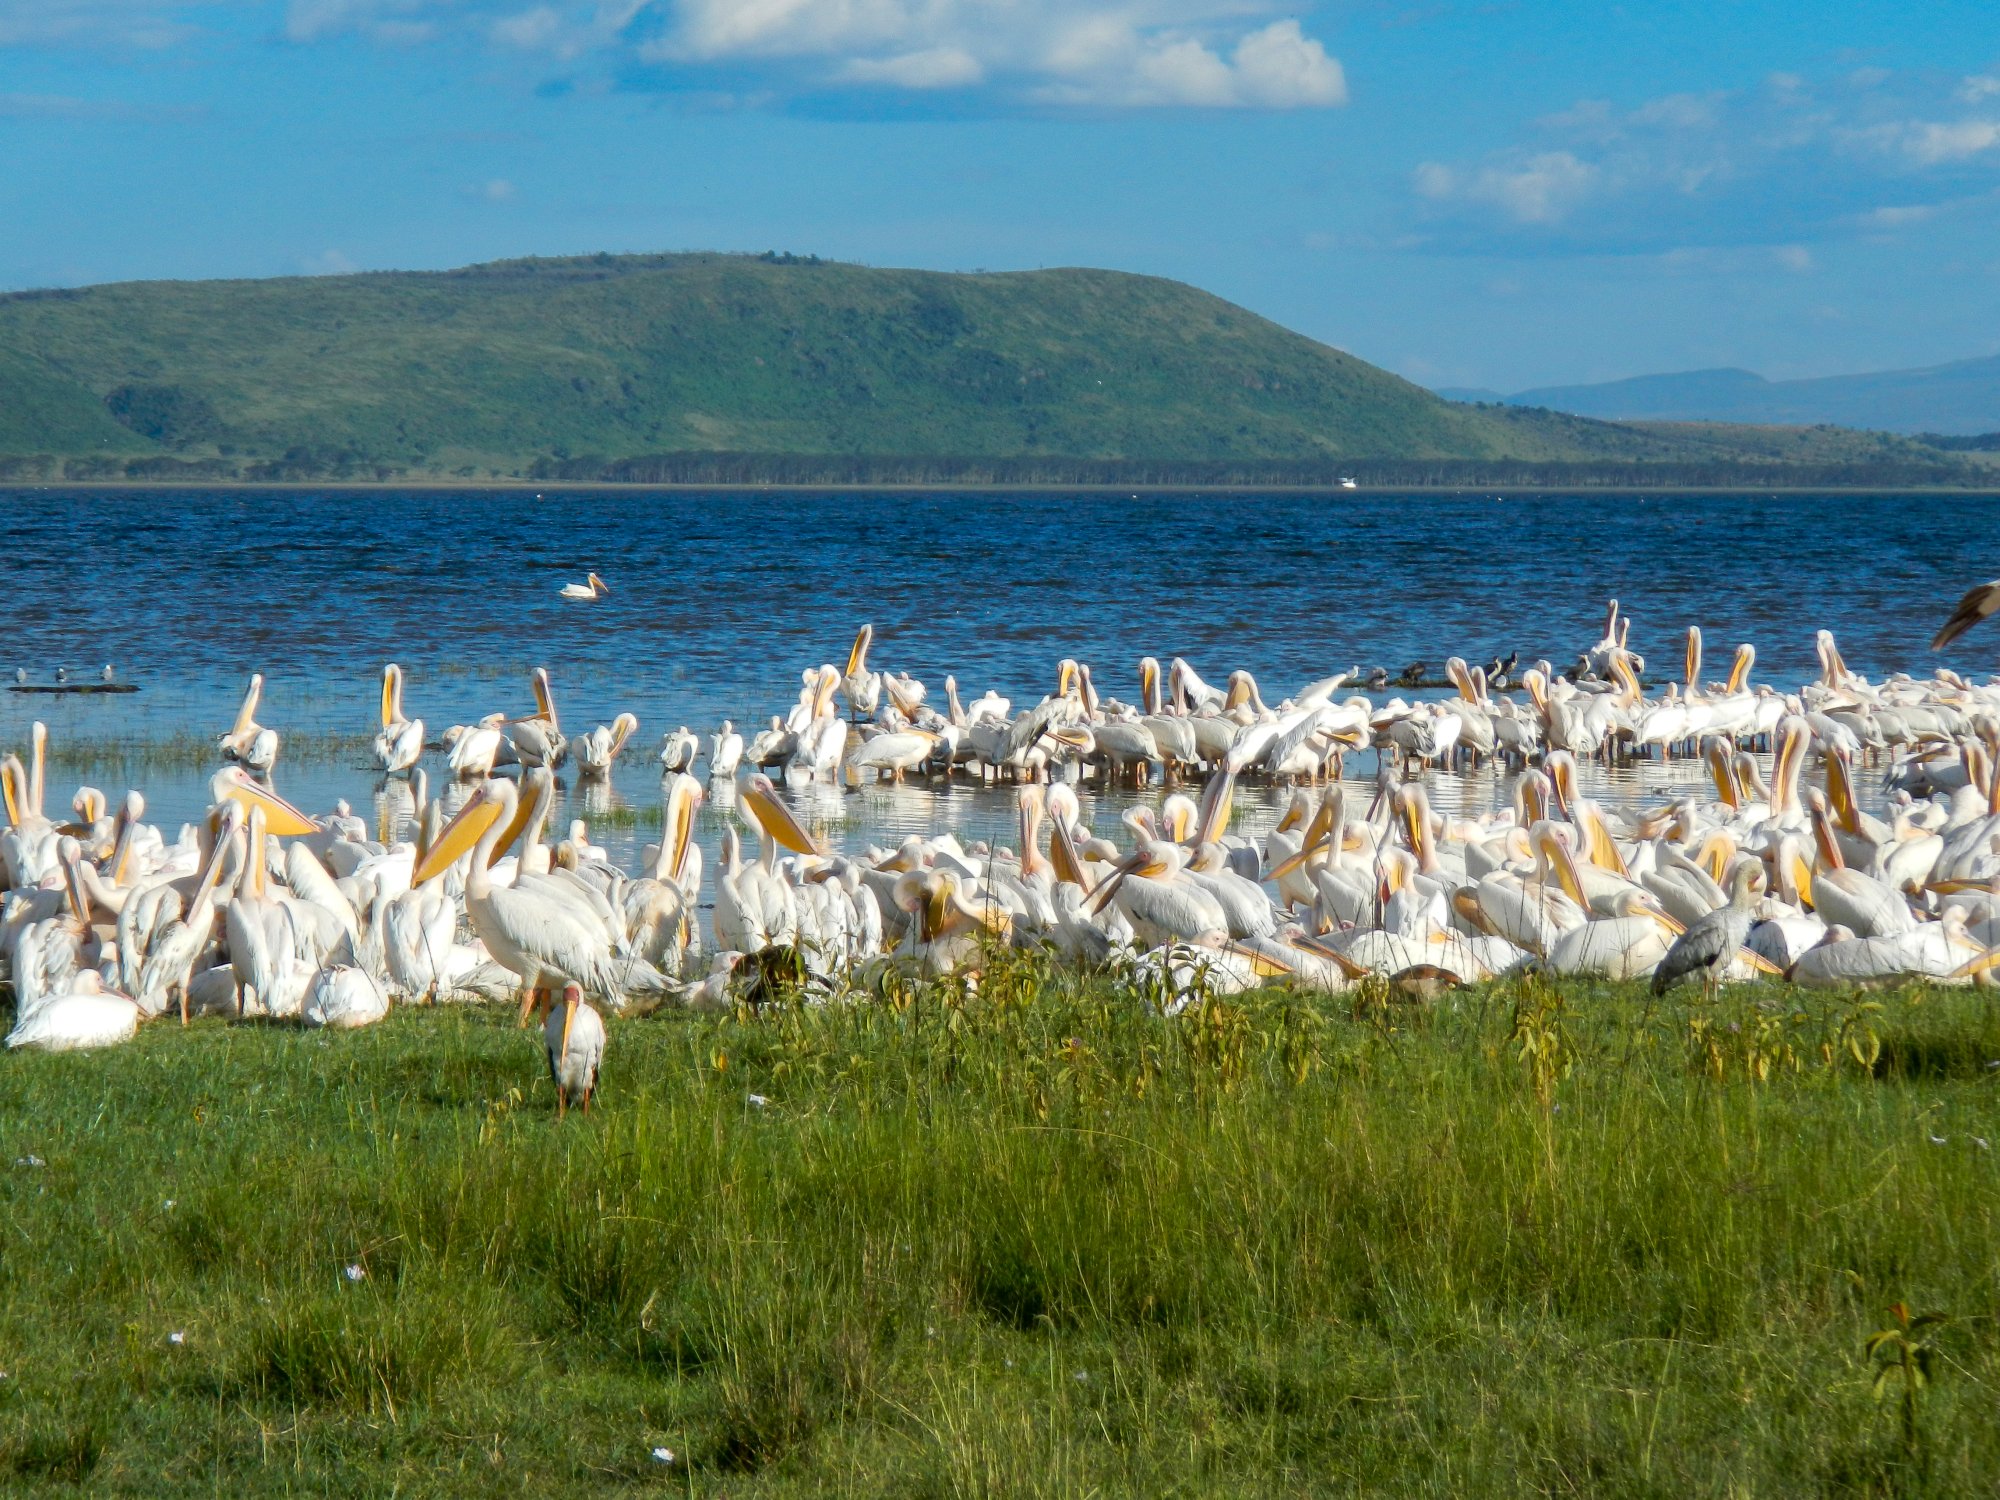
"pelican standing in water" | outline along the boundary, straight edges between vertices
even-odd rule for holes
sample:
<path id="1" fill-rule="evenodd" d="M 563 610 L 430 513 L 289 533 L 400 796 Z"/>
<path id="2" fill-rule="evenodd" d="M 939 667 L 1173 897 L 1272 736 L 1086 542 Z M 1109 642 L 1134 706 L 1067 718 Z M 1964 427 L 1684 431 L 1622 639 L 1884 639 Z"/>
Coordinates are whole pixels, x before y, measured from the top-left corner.
<path id="1" fill-rule="evenodd" d="M 277 732 L 258 724 L 255 718 L 264 682 L 261 673 L 253 674 L 231 731 L 220 738 L 219 745 L 225 757 L 239 762 L 257 774 L 266 776 L 273 767 L 279 751 L 280 741 Z"/>
<path id="2" fill-rule="evenodd" d="M 594 572 L 589 572 L 585 583 L 581 584 L 572 583 L 564 586 L 561 591 L 561 597 L 567 600 L 593 602 L 608 596 L 610 590 L 599 575 Z"/>
<path id="3" fill-rule="evenodd" d="M 587 775 L 603 776 L 609 773 L 617 757 L 638 726 L 637 716 L 629 712 L 620 712 L 610 726 L 600 725 L 588 734 L 581 736 L 576 743 L 577 756 L 582 772 Z"/>
<path id="4" fill-rule="evenodd" d="M 850 652 L 845 673 L 841 679 L 841 686 L 850 706 L 852 717 L 859 718 L 872 716 L 879 707 L 882 689 L 882 675 L 870 670 L 866 666 L 867 655 L 872 643 L 873 626 L 865 623 L 860 627 Z"/>
<path id="5" fill-rule="evenodd" d="M 424 727 L 422 721 L 406 719 L 403 712 L 403 670 L 393 662 L 384 667 L 381 700 L 381 729 L 374 741 L 373 749 L 376 766 L 386 774 L 393 775 L 406 772 L 416 765 L 424 750 Z"/>
<path id="6" fill-rule="evenodd" d="M 538 707 L 535 714 L 513 722 L 512 744 L 521 764 L 527 767 L 560 767 L 567 754 L 568 743 L 560 728 L 547 669 L 537 666 L 532 675 L 532 684 Z"/>

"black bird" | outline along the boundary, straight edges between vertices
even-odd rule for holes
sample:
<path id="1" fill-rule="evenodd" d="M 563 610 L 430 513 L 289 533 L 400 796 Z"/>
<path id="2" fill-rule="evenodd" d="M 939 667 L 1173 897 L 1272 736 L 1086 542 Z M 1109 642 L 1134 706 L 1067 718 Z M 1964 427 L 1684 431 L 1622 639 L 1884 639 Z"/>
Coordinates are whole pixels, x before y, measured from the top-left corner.
<path id="1" fill-rule="evenodd" d="M 1401 685 L 1411 687 L 1421 686 L 1428 676 L 1426 662 L 1418 661 L 1405 666 L 1398 680 Z"/>

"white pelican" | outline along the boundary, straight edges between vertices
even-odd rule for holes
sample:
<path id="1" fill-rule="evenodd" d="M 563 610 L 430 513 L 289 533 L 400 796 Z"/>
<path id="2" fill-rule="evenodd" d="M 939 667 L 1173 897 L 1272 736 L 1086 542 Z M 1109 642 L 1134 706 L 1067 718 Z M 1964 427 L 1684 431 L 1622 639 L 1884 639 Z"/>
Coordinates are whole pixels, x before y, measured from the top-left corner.
<path id="1" fill-rule="evenodd" d="M 490 870 L 503 830 L 508 829 L 519 806 L 519 791 L 509 780 L 490 779 L 482 783 L 430 847 L 414 872 L 413 885 L 419 886 L 441 875 L 470 851 L 472 857 L 465 879 L 466 918 L 492 959 L 518 977 L 531 1002 L 557 983 L 575 981 L 596 994 L 616 1000 L 621 995 L 621 982 L 604 925 L 586 919 L 574 907 L 541 888 L 525 889 L 495 885 Z"/>
<path id="2" fill-rule="evenodd" d="M 263 686 L 262 674 L 253 674 L 231 731 L 220 738 L 219 745 L 225 757 L 238 761 L 258 774 L 266 774 L 272 769 L 278 754 L 280 743 L 278 733 L 258 724 L 255 719 Z"/>
<path id="3" fill-rule="evenodd" d="M 537 704 L 536 714 L 512 721 L 511 739 L 515 752 L 523 766 L 556 768 L 562 764 L 567 754 L 567 740 L 561 731 L 547 668 L 538 667 L 533 670 L 531 681 Z"/>
<path id="4" fill-rule="evenodd" d="M 858 784 L 863 770 L 875 770 L 877 780 L 889 778 L 900 784 L 906 772 L 923 764 L 935 750 L 939 736 L 929 731 L 910 727 L 900 713 L 885 709 L 885 716 L 890 716 L 890 728 L 856 744 L 846 758 L 845 765 L 850 783 Z"/>
<path id="5" fill-rule="evenodd" d="M 381 728 L 373 743 L 374 762 L 383 773 L 392 775 L 407 771 L 416 765 L 424 750 L 424 727 L 422 721 L 405 719 L 403 711 L 403 672 L 399 665 L 391 662 L 384 667 L 381 701 Z"/>
<path id="6" fill-rule="evenodd" d="M 863 624 L 858 631 L 849 656 L 845 673 L 840 677 L 840 684 L 849 703 L 851 715 L 858 718 L 872 716 L 879 707 L 882 689 L 882 674 L 868 670 L 866 661 L 873 634 L 872 624 Z"/>
<path id="7" fill-rule="evenodd" d="M 445 733 L 444 740 L 449 752 L 448 765 L 456 776 L 466 779 L 483 779 L 491 775 L 500 758 L 505 740 L 503 729 L 506 717 L 498 712 L 486 716 L 472 726 L 454 726 Z"/>
<path id="8" fill-rule="evenodd" d="M 606 1044 L 606 1033 L 600 1014 L 584 1000 L 580 986 L 572 981 L 564 985 L 560 1006 L 551 1009 L 544 1023 L 545 1051 L 558 1098 L 558 1118 L 563 1118 L 572 1103 L 587 1113 L 594 1092 Z"/>
<path id="9" fill-rule="evenodd" d="M 638 727 L 637 716 L 629 712 L 620 712 L 609 726 L 601 725 L 576 741 L 576 751 L 580 769 L 584 775 L 601 776 L 609 773 L 618 755 Z"/>
<path id="10" fill-rule="evenodd" d="M 602 578 L 594 572 L 589 572 L 585 583 L 579 584 L 573 583 L 565 585 L 560 592 L 560 596 L 567 600 L 594 602 L 607 596 L 610 591 Z"/>
<path id="11" fill-rule="evenodd" d="M 333 1029 L 354 1029 L 381 1021 L 389 1011 L 389 999 L 379 981 L 366 969 L 354 963 L 330 962 L 313 974 L 303 1001 L 302 1016 L 308 1025 Z"/>
<path id="12" fill-rule="evenodd" d="M 692 918 L 700 888 L 701 853 L 693 837 L 694 817 L 703 796 L 699 783 L 685 773 L 672 773 L 666 793 L 663 831 L 650 876 L 630 882 L 625 888 L 622 902 L 632 951 L 671 973 L 677 972 L 693 925 Z"/>
<path id="13" fill-rule="evenodd" d="M 671 774 L 690 770 L 698 752 L 698 741 L 684 724 L 677 729 L 665 735 L 659 757 L 664 772 Z M 741 754 L 741 742 L 738 736 L 738 759 Z"/>
<path id="14" fill-rule="evenodd" d="M 711 740 L 708 749 L 709 777 L 729 779 L 734 777 L 742 761 L 744 753 L 744 739 L 736 730 L 732 721 L 725 719 Z"/>
<path id="15" fill-rule="evenodd" d="M 21 1014 L 5 1040 L 9 1049 L 28 1048 L 49 1051 L 81 1050 L 119 1044 L 134 1037 L 143 1012 L 132 998 L 106 990 L 95 969 L 80 971 L 64 993 L 46 995 L 34 1009 Z"/>

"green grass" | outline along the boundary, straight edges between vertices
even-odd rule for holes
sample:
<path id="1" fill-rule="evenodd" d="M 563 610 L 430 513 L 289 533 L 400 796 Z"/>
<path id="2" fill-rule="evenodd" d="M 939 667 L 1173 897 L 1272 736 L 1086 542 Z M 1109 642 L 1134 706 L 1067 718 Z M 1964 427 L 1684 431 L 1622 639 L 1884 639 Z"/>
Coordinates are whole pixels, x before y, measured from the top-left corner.
<path id="1" fill-rule="evenodd" d="M 1265 993 L 1158 1019 L 1133 985 L 999 962 L 976 999 L 932 988 L 859 1007 L 616 1021 L 599 1107 L 558 1126 L 534 1039 L 494 1011 L 410 1011 L 352 1037 L 216 1023 L 154 1026 L 116 1053 L 0 1061 L 0 1484 L 67 1480 L 101 1493 L 612 1494 L 636 1489 L 762 1495 L 1961 1494 L 1987 1491 L 1999 1466 L 1999 1159 L 1972 1139 L 1996 1135 L 2000 1018 L 1977 992 L 1823 998 L 1766 990 L 1648 1004 L 1636 989 L 1508 987 L 1450 997 L 1433 1010 Z M 1910 1450 L 1893 1399 L 1875 1402 L 1861 1345 L 1894 1300 L 1951 1315 Z"/>
<path id="2" fill-rule="evenodd" d="M 0 478 L 359 479 L 537 477 L 882 482 L 995 478 L 1008 482 L 1329 482 L 1356 458 L 1392 465 L 1397 482 L 1479 482 L 1471 470 L 1411 468 L 1431 462 L 1543 464 L 1588 483 L 1576 463 L 1683 465 L 1656 482 L 1732 482 L 1733 464 L 1781 476 L 1787 466 L 1860 482 L 1962 483 L 1987 471 L 1917 442 L 1866 435 L 1821 436 L 1802 448 L 1777 429 L 1637 427 L 1523 409 L 1452 404 L 1392 374 L 1180 282 L 1099 270 L 948 274 L 741 255 L 680 254 L 507 261 L 452 271 L 233 281 L 129 283 L 0 297 Z"/>

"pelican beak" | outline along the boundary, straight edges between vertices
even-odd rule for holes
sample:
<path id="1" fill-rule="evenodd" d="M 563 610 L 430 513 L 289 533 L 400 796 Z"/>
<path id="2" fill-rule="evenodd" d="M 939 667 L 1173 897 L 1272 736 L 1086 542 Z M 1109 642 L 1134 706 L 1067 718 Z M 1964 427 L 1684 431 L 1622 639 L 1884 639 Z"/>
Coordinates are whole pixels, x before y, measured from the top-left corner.
<path id="1" fill-rule="evenodd" d="M 1698 627 L 1690 627 L 1687 636 L 1685 660 L 1685 681 L 1688 689 L 1691 693 L 1697 689 L 1701 662 L 1702 646 L 1702 638 Z"/>
<path id="2" fill-rule="evenodd" d="M 789 808 L 776 796 L 775 791 L 752 785 L 743 795 L 743 804 L 763 831 L 783 847 L 801 855 L 818 856 L 825 852 L 798 822 Z"/>
<path id="3" fill-rule="evenodd" d="M 25 779 L 25 773 L 18 758 L 10 754 L 0 764 L 0 795 L 4 795 L 5 813 L 10 827 L 17 828 L 21 826 L 23 813 L 21 781 Z"/>
<path id="4" fill-rule="evenodd" d="M 552 727 L 556 725 L 557 719 L 548 672 L 543 668 L 535 668 L 532 679 L 533 689 L 537 704 L 537 715 L 529 717 L 542 717 L 548 719 Z"/>
<path id="5" fill-rule="evenodd" d="M 1284 977 L 1297 974 L 1296 967 L 1271 954 L 1233 941 L 1222 943 L 1220 951 L 1229 953 L 1248 961 L 1255 976 L 1263 979 Z"/>
<path id="6" fill-rule="evenodd" d="M 559 1050 L 557 1056 L 558 1068 L 566 1058 L 569 1050 L 571 1036 L 579 1001 L 579 992 L 575 984 L 565 985 L 563 998 L 564 1008 L 564 1019 Z"/>
<path id="7" fill-rule="evenodd" d="M 457 815 L 438 835 L 413 872 L 412 885 L 419 885 L 441 874 L 471 849 L 497 819 L 502 805 L 482 788 L 471 797 Z"/>
<path id="8" fill-rule="evenodd" d="M 872 624 L 864 624 L 858 631 L 848 658 L 845 676 L 854 676 L 863 669 L 872 639 Z"/>
<path id="9" fill-rule="evenodd" d="M 1735 659 L 1727 685 L 1728 692 L 1733 694 L 1742 690 L 1745 685 L 1755 657 L 1754 649 L 1746 643 L 1738 647 Z"/>
<path id="10" fill-rule="evenodd" d="M 1811 868 L 1805 859 L 1794 850 L 1791 854 L 1791 877 L 1802 901 L 1808 908 L 1816 905 L 1813 895 Z"/>
<path id="11" fill-rule="evenodd" d="M 1110 875 L 1103 881 L 1089 901 L 1087 909 L 1093 913 L 1101 912 L 1119 887 L 1130 875 L 1143 869 L 1149 858 L 1143 846 L 1117 864 Z"/>
<path id="12" fill-rule="evenodd" d="M 1324 839 L 1316 841 L 1309 837 L 1299 849 L 1265 874 L 1264 879 L 1268 881 L 1279 881 L 1310 862 L 1327 847 Z"/>
<path id="13" fill-rule="evenodd" d="M 267 834 L 275 837 L 300 836 L 320 831 L 316 821 L 274 792 L 243 776 L 230 784 L 226 796 L 243 807 L 246 814 L 253 809 L 261 809 L 264 814 Z"/>
<path id="14" fill-rule="evenodd" d="M 692 830 L 696 809 L 701 799 L 699 787 L 689 777 L 676 784 L 675 793 L 668 811 L 669 824 L 662 835 L 671 839 L 673 852 L 668 867 L 676 882 L 681 878 L 692 843 Z"/>
<path id="15" fill-rule="evenodd" d="M 1746 946 L 1738 950 L 1739 954 L 1757 973 L 1774 977 L 1783 978 L 1786 971 Z"/>
<path id="16" fill-rule="evenodd" d="M 386 730 L 392 725 L 395 693 L 396 666 L 392 663 L 384 667 L 381 695 L 380 709 L 381 727 Z"/>
<path id="17" fill-rule="evenodd" d="M 1193 843 L 1219 842 L 1227 828 L 1233 806 L 1235 771 L 1225 768 L 1212 779 L 1204 792 L 1192 840 Z"/>
<path id="18" fill-rule="evenodd" d="M 1050 859 L 1058 881 L 1076 885 L 1088 893 L 1092 887 L 1068 829 L 1060 819 L 1052 819 L 1051 824 Z"/>
<path id="19" fill-rule="evenodd" d="M 1996 945 L 1968 961 L 1952 971 L 1949 977 L 1955 979 L 1966 979 L 1975 978 L 2000 966 L 2000 945 Z"/>
<path id="20" fill-rule="evenodd" d="M 1140 676 L 1143 701 L 1149 713 L 1156 712 L 1158 703 L 1159 666 L 1155 660 L 1148 658 L 1141 663 Z"/>
<path id="21" fill-rule="evenodd" d="M 1840 827 L 1850 834 L 1860 834 L 1859 815 L 1854 796 L 1850 769 L 1843 754 L 1829 754 L 1826 761 L 1827 790 L 1829 799 Z"/>
<path id="22" fill-rule="evenodd" d="M 1411 852 L 1421 852 L 1424 837 L 1423 814 L 1419 800 L 1406 788 L 1401 796 L 1404 824 Z"/>
<path id="23" fill-rule="evenodd" d="M 1072 696 L 1077 690 L 1079 679 L 1078 665 L 1074 660 L 1066 659 L 1059 664 L 1058 698 L 1066 698 Z"/>
<path id="24" fill-rule="evenodd" d="M 547 772 L 537 770 L 528 776 L 517 799 L 512 817 L 494 843 L 488 866 L 505 856 L 523 836 L 538 809 L 542 807 L 552 790 L 552 778 Z M 472 805 L 469 800 L 461 814 Z"/>
<path id="25" fill-rule="evenodd" d="M 1646 901 L 1644 905 L 1645 914 L 1649 916 L 1667 933 L 1674 937 L 1678 937 L 1686 932 L 1686 925 L 1653 901 Z"/>

